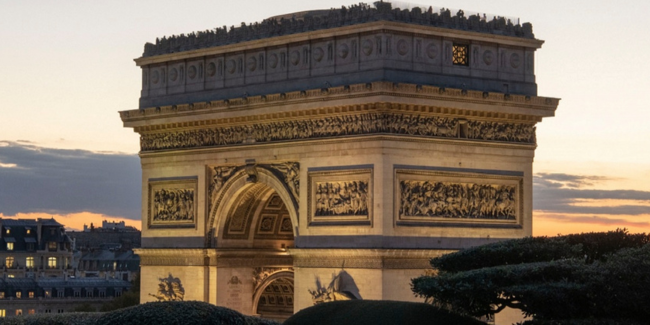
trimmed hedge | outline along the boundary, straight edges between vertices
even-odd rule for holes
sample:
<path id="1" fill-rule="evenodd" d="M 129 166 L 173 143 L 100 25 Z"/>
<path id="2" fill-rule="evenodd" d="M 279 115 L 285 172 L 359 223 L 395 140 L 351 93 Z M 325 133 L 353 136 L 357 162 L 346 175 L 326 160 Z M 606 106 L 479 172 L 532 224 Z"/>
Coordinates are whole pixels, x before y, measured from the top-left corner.
<path id="1" fill-rule="evenodd" d="M 509 240 L 462 250 L 457 252 L 432 259 L 431 265 L 442 272 L 460 272 L 488 267 L 507 265 L 553 261 L 567 259 L 577 259 L 589 263 L 606 260 L 607 256 L 625 248 L 638 248 L 650 242 L 650 235 L 644 234 L 630 234 L 626 229 L 618 229 L 614 231 L 604 232 L 575 234 L 555 237 L 528 237 L 520 239 Z"/>
<path id="2" fill-rule="evenodd" d="M 495 266 L 461 272 L 441 272 L 436 276 L 424 276 L 412 280 L 412 290 L 421 297 L 431 297 L 440 305 L 449 306 L 458 313 L 476 316 L 486 315 L 504 306 L 520 309 L 526 315 L 535 317 L 537 323 L 527 323 L 527 325 L 542 324 L 541 321 L 564 320 L 578 319 L 577 324 L 583 321 L 588 323 L 591 318 L 608 320 L 609 324 L 624 323 L 627 319 L 643 323 L 650 319 L 650 309 L 646 306 L 650 298 L 650 243 L 637 248 L 625 248 L 641 244 L 645 239 L 637 241 L 616 239 L 601 245 L 596 243 L 588 244 L 595 256 L 602 256 L 591 263 L 585 257 L 545 262 Z M 604 253 L 615 249 L 621 247 L 616 253 Z M 561 321 L 547 324 L 566 324 Z M 602 238 L 609 239 L 605 236 L 594 236 Z"/>
<path id="3" fill-rule="evenodd" d="M 396 301 L 351 300 L 347 301 L 336 301 L 319 304 L 302 310 L 285 321 L 283 325 L 329 325 L 333 324 L 340 325 L 388 325 L 403 324 L 452 325 L 477 325 L 485 323 L 469 317 L 461 316 L 428 304 Z"/>
<path id="4" fill-rule="evenodd" d="M 90 325 L 95 324 L 98 319 L 103 314 L 99 313 L 65 313 L 61 314 L 46 314 L 28 315 L 13 317 L 0 318 L 0 324 L 3 325 Z"/>
<path id="5" fill-rule="evenodd" d="M 132 307 L 122 309 L 106 313 L 96 320 L 95 324 L 100 325 L 165 325 L 188 324 L 215 325 L 280 325 L 277 322 L 244 315 L 236 311 L 227 308 L 216 306 L 204 302 L 188 301 L 183 302 L 152 302 Z"/>
<path id="6" fill-rule="evenodd" d="M 518 324 L 525 325 L 642 325 L 647 323 L 643 322 L 643 323 L 630 320 L 599 319 L 571 319 L 569 320 L 532 320 L 524 322 Z"/>

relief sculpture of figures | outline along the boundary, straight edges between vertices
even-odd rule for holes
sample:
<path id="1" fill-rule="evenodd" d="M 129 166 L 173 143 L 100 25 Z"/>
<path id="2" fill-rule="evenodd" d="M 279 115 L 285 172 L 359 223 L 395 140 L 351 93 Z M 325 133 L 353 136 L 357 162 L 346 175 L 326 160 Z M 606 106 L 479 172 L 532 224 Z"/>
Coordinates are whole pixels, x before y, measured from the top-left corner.
<path id="1" fill-rule="evenodd" d="M 512 220 L 516 219 L 516 186 L 506 185 L 498 185 L 432 182 L 424 181 L 405 180 L 400 182 L 401 200 L 399 211 L 400 216 L 456 218 L 491 219 Z"/>
<path id="2" fill-rule="evenodd" d="M 473 139 L 514 142 L 531 143 L 535 143 L 536 141 L 535 133 L 536 129 L 534 125 L 504 123 L 481 121 L 469 121 L 468 126 L 468 138 Z"/>
<path id="3" fill-rule="evenodd" d="M 398 134 L 414 136 L 453 138 L 458 138 L 459 134 L 458 119 L 454 118 L 384 113 L 365 113 L 365 114 L 328 117 L 310 120 L 272 122 L 245 126 L 233 126 L 220 128 L 179 131 L 164 133 L 143 134 L 141 138 L 141 151 L 238 145 L 249 143 L 260 143 L 354 135 L 375 134 Z M 469 121 L 468 138 L 473 139 L 527 143 L 535 143 L 535 129 L 533 125 L 477 121 Z"/>
<path id="4" fill-rule="evenodd" d="M 361 216 L 368 215 L 368 181 L 342 181 L 336 182 L 319 183 L 316 185 L 315 200 L 316 205 L 315 210 L 315 216 Z"/>
<path id="5" fill-rule="evenodd" d="M 167 278 L 159 278 L 160 284 L 159 282 L 157 293 L 155 294 L 149 294 L 149 296 L 155 297 L 159 301 L 183 301 L 185 291 L 183 287 L 180 279 L 173 277 L 171 272 Z"/>
<path id="6" fill-rule="evenodd" d="M 224 166 L 220 167 L 213 167 L 213 175 L 212 182 L 210 185 L 210 197 L 213 197 L 223 186 L 228 179 L 233 176 L 238 167 L 232 166 Z"/>
<path id="7" fill-rule="evenodd" d="M 170 221 L 194 221 L 194 189 L 161 189 L 154 192 L 153 209 L 153 221 L 165 222 Z"/>
<path id="8" fill-rule="evenodd" d="M 287 185 L 291 190 L 292 193 L 297 201 L 299 198 L 299 182 L 300 184 L 299 175 L 299 163 L 295 162 L 287 162 L 280 164 L 274 164 L 270 166 L 270 167 L 279 171 L 285 176 L 284 180 Z"/>

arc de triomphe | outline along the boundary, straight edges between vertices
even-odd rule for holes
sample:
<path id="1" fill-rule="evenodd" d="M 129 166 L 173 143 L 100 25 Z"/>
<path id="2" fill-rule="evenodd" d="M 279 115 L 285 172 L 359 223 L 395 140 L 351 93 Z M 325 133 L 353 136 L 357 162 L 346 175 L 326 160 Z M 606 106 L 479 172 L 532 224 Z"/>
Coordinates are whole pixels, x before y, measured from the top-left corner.
<path id="1" fill-rule="evenodd" d="M 160 299 L 199 300 L 278 320 L 318 302 L 342 299 L 417 300 L 410 291 L 409 280 L 426 272 L 429 258 L 465 247 L 532 234 L 532 163 L 536 146 L 535 124 L 555 113 L 559 99 L 538 97 L 534 71 L 534 53 L 544 42 L 534 38 L 531 24 L 515 25 L 504 18 L 489 19 L 446 11 L 398 10 L 382 2 L 375 5 L 297 13 L 265 20 L 259 23 L 165 38 L 146 44 L 143 56 L 135 60 L 142 71 L 142 90 L 139 109 L 119 112 L 125 125 L 141 135 L 142 193 L 142 248 L 137 251 L 142 261 L 142 302 Z"/>

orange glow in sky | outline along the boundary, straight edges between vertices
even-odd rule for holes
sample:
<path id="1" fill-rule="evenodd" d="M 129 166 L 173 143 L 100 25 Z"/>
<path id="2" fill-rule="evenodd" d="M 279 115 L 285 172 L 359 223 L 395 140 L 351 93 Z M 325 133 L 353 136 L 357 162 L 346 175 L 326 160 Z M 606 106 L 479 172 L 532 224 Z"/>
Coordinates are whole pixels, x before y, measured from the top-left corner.
<path id="1" fill-rule="evenodd" d="M 131 226 L 139 230 L 141 229 L 141 220 L 135 220 L 119 217 L 114 217 L 88 212 L 79 212 L 81 213 L 64 214 L 66 215 L 43 213 L 19 213 L 13 216 L 6 216 L 0 213 L 0 218 L 34 219 L 40 218 L 45 219 L 53 218 L 58 222 L 64 225 L 66 229 L 71 230 L 79 231 L 83 230 L 85 224 L 90 227 L 91 223 L 96 227 L 101 227 L 102 221 L 117 222 L 124 221 L 126 226 Z"/>

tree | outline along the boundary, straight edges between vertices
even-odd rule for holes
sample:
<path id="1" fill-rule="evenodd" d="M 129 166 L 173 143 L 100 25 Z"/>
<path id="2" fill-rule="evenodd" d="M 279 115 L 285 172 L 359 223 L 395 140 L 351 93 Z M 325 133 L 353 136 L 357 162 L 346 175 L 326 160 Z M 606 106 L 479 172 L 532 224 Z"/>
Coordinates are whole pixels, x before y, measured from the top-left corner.
<path id="1" fill-rule="evenodd" d="M 132 285 L 129 291 L 124 292 L 120 297 L 116 297 L 111 301 L 102 305 L 101 310 L 102 312 L 106 312 L 124 308 L 134 306 L 140 304 L 140 274 L 138 273 L 135 278 L 131 281 Z"/>
<path id="2" fill-rule="evenodd" d="M 412 280 L 412 289 L 416 295 L 430 299 L 439 305 L 460 313 L 473 316 L 487 316 L 498 312 L 507 307 L 519 309 L 526 315 L 535 317 L 531 324 L 546 321 L 605 319 L 645 322 L 650 319 L 650 310 L 646 307 L 650 298 L 650 236 L 643 234 L 630 234 L 624 229 L 604 233 L 590 233 L 553 237 L 531 237 L 501 242 L 472 248 L 432 259 L 431 264 L 438 272 L 432 276 L 423 276 Z"/>

